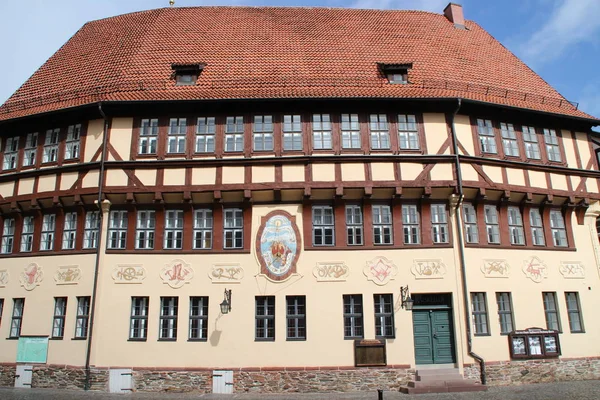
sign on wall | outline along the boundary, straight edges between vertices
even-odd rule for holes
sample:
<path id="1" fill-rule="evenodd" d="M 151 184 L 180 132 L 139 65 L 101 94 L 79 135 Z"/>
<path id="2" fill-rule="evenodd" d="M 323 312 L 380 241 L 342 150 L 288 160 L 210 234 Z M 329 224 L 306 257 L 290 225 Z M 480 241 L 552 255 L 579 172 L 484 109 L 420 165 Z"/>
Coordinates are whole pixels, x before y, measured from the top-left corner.
<path id="1" fill-rule="evenodd" d="M 19 363 L 47 363 L 48 341 L 48 336 L 20 336 L 18 342 L 16 362 Z"/>
<path id="2" fill-rule="evenodd" d="M 296 273 L 296 264 L 300 255 L 301 243 L 300 235 L 295 221 L 295 217 L 284 211 L 278 210 L 270 213 L 262 218 L 256 241 L 256 252 L 261 268 L 260 273 L 264 275 L 271 280 L 276 281 L 282 281 L 286 280 L 291 276 Z"/>

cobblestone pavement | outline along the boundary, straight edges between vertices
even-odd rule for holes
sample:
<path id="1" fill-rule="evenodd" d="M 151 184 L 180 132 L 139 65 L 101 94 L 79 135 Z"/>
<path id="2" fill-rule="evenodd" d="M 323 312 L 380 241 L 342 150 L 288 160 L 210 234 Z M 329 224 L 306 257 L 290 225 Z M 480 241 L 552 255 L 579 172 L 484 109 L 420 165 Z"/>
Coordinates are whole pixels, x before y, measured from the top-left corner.
<path id="1" fill-rule="evenodd" d="M 124 399 L 150 399 L 173 400 L 182 399 L 225 400 L 311 400 L 315 399 L 332 400 L 378 400 L 378 392 L 338 393 L 299 394 L 259 394 L 205 395 L 161 393 L 136 393 L 128 395 L 113 395 L 104 393 L 45 389 L 20 389 L 0 388 L 0 400 L 73 400 L 84 399 L 101 400 Z M 426 394 L 414 396 L 405 395 L 397 392 L 383 392 L 383 400 L 413 399 L 420 400 L 514 400 L 520 399 L 533 400 L 566 400 L 570 399 L 583 400 L 600 400 L 600 380 L 588 381 L 566 382 L 503 387 L 490 387 L 487 392 L 435 394 Z"/>

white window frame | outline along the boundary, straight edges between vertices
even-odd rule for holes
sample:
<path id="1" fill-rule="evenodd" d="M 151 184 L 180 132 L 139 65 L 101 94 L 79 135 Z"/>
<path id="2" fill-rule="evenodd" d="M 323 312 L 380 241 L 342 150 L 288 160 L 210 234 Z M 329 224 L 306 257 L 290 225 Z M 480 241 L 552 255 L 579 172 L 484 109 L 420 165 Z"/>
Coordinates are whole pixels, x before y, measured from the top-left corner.
<path id="1" fill-rule="evenodd" d="M 388 205 L 372 205 L 373 240 L 374 245 L 389 245 L 393 244 L 393 219 L 391 207 Z"/>
<path id="2" fill-rule="evenodd" d="M 23 219 L 23 224 L 22 229 L 20 249 L 21 252 L 31 252 L 33 249 L 33 243 L 35 224 L 35 220 L 34 216 L 25 216 Z"/>
<path id="3" fill-rule="evenodd" d="M 484 215 L 486 227 L 486 232 L 487 242 L 490 244 L 500 244 L 500 234 L 498 212 L 496 206 L 492 205 L 484 205 Z"/>
<path id="4" fill-rule="evenodd" d="M 89 331 L 90 296 L 83 296 L 81 297 L 77 297 L 77 305 L 76 324 L 75 333 L 74 337 L 80 339 L 87 338 Z"/>
<path id="5" fill-rule="evenodd" d="M 301 341 L 306 340 L 306 296 L 286 296 L 286 340 L 291 341 Z"/>
<path id="6" fill-rule="evenodd" d="M 158 119 L 142 119 L 140 126 L 139 142 L 138 147 L 138 155 L 152 155 L 157 154 L 157 143 L 159 131 Z"/>
<path id="7" fill-rule="evenodd" d="M 404 244 L 420 244 L 420 224 L 419 211 L 416 205 L 406 204 L 402 206 L 403 232 L 404 240 Z"/>
<path id="8" fill-rule="evenodd" d="M 463 203 L 463 220 L 465 232 L 465 237 L 466 243 L 479 243 L 478 227 L 475 207 L 470 203 Z"/>
<path id="9" fill-rule="evenodd" d="M 520 155 L 518 143 L 516 133 L 513 124 L 509 123 L 502 122 L 500 123 L 503 148 L 505 156 L 519 157 Z"/>
<path id="10" fill-rule="evenodd" d="M 344 329 L 344 339 L 362 339 L 364 336 L 364 323 L 363 300 L 361 294 L 356 294 L 352 295 L 343 295 L 343 307 Z"/>
<path id="11" fill-rule="evenodd" d="M 533 245 L 540 246 L 545 246 L 545 238 L 543 226 L 543 222 L 540 210 L 536 208 L 532 208 L 530 211 L 530 224 L 531 228 L 532 240 Z"/>
<path id="12" fill-rule="evenodd" d="M 374 294 L 374 305 L 375 327 L 375 338 L 395 338 L 394 315 L 394 309 L 393 294 Z"/>
<path id="13" fill-rule="evenodd" d="M 481 152 L 491 154 L 497 154 L 497 147 L 493 124 L 491 120 L 481 119 L 477 119 L 477 131 L 479 139 Z"/>
<path id="14" fill-rule="evenodd" d="M 565 292 L 565 298 L 570 330 L 571 333 L 585 333 L 585 331 L 579 294 L 578 292 Z"/>
<path id="15" fill-rule="evenodd" d="M 472 315 L 473 331 L 475 336 L 489 336 L 490 332 L 488 312 L 487 301 L 485 292 L 471 292 L 471 305 Z"/>
<path id="16" fill-rule="evenodd" d="M 68 126 L 67 137 L 65 143 L 65 160 L 80 159 L 80 146 L 81 128 L 81 124 L 77 124 Z"/>
<path id="17" fill-rule="evenodd" d="M 25 298 L 13 298 L 13 311 L 11 321 L 9 337 L 12 338 L 17 338 L 21 336 L 22 321 L 24 312 L 24 308 Z"/>
<path id="18" fill-rule="evenodd" d="M 514 330 L 514 318 L 512 302 L 512 297 L 510 292 L 496 292 L 496 298 L 498 310 L 498 314 L 500 329 L 500 333 L 504 335 L 508 334 Z"/>
<path id="19" fill-rule="evenodd" d="M 540 160 L 541 156 L 539 144 L 537 137 L 536 131 L 534 127 L 526 126 L 522 126 L 523 133 L 523 137 L 526 155 L 530 159 Z"/>
<path id="20" fill-rule="evenodd" d="M 196 132 L 195 149 L 196 153 L 215 153 L 216 128 L 215 117 L 199 117 L 197 120 Z"/>
<path id="21" fill-rule="evenodd" d="M 50 129 L 46 131 L 45 140 L 43 148 L 43 157 L 42 162 L 47 163 L 56 162 L 58 159 L 58 148 L 60 133 L 60 129 L 58 128 L 56 129 Z"/>
<path id="22" fill-rule="evenodd" d="M 125 210 L 114 210 L 110 212 L 109 219 L 108 234 L 108 238 L 107 249 L 126 249 L 127 245 L 128 212 Z"/>
<path id="23" fill-rule="evenodd" d="M 562 162 L 562 158 L 560 149 L 560 145 L 558 137 L 556 131 L 553 129 L 544 128 L 543 131 L 547 154 L 549 161 L 558 162 Z"/>
<path id="24" fill-rule="evenodd" d="M 328 150 L 332 149 L 332 130 L 331 119 L 330 114 L 313 114 L 312 120 L 313 140 L 313 149 L 318 150 Z"/>
<path id="25" fill-rule="evenodd" d="M 243 116 L 226 116 L 224 152 L 242 152 L 244 149 L 244 121 Z"/>
<path id="26" fill-rule="evenodd" d="M 449 241 L 449 235 L 448 222 L 445 204 L 430 204 L 431 224 L 431 229 L 432 239 L 433 243 L 439 244 L 448 243 Z"/>
<path id="27" fill-rule="evenodd" d="M 190 298 L 190 304 L 188 340 L 197 341 L 206 341 L 208 336 L 208 326 L 209 296 L 194 296 Z"/>
<path id="28" fill-rule="evenodd" d="M 387 118 L 387 114 L 370 114 L 369 119 L 370 140 L 371 144 L 371 149 L 382 150 L 387 150 L 391 148 L 390 136 Z"/>
<path id="29" fill-rule="evenodd" d="M 274 130 L 273 115 L 254 115 L 253 132 L 253 151 L 273 151 L 274 147 L 274 139 L 273 128 Z"/>
<path id="30" fill-rule="evenodd" d="M 419 150 L 420 148 L 418 127 L 417 122 L 416 115 L 410 114 L 398 114 L 398 128 L 399 146 L 400 150 Z"/>
<path id="31" fill-rule="evenodd" d="M 347 245 L 352 246 L 363 245 L 363 222 L 362 209 L 360 205 L 345 205 L 346 225 L 346 229 Z"/>
<path id="32" fill-rule="evenodd" d="M 170 118 L 168 132 L 167 136 L 166 151 L 167 154 L 185 154 L 186 150 L 187 124 L 187 118 Z"/>
<path id="33" fill-rule="evenodd" d="M 133 296 L 132 299 L 130 321 L 130 327 L 129 340 L 147 340 L 148 324 L 149 298 L 142 296 Z"/>
<path id="34" fill-rule="evenodd" d="M 152 250 L 155 246 L 155 229 L 156 225 L 155 220 L 155 210 L 138 210 L 136 217 L 136 234 L 135 249 Z"/>
<path id="35" fill-rule="evenodd" d="M 88 211 L 85 216 L 84 229 L 84 234 L 83 249 L 90 249 L 98 247 L 98 242 L 100 223 L 100 211 Z"/>
<path id="36" fill-rule="evenodd" d="M 275 341 L 275 296 L 255 296 L 255 341 Z"/>
<path id="37" fill-rule="evenodd" d="M 224 241 L 223 243 L 224 249 L 243 249 L 244 245 L 243 239 L 244 233 L 244 221 L 243 210 L 238 208 L 230 208 L 228 209 L 224 209 L 223 214 L 224 221 L 223 228 Z"/>
<path id="38" fill-rule="evenodd" d="M 24 150 L 23 167 L 35 166 L 37 157 L 38 145 L 38 131 L 33 133 L 28 133 L 26 137 L 25 147 Z"/>
<path id="39" fill-rule="evenodd" d="M 193 248 L 196 249 L 204 249 L 202 250 L 212 249 L 213 235 L 213 211 L 209 209 L 198 209 L 194 211 L 194 215 Z"/>
<path id="40" fill-rule="evenodd" d="M 2 237 L 1 252 L 3 254 L 9 254 L 13 252 L 14 245 L 15 225 L 15 218 L 4 218 Z"/>
<path id="41" fill-rule="evenodd" d="M 56 214 L 47 214 L 43 215 L 41 235 L 40 246 L 40 251 L 50 251 L 54 249 L 55 236 Z"/>
<path id="42" fill-rule="evenodd" d="M 564 218 L 560 210 L 550 210 L 550 222 L 553 241 L 555 247 L 567 247 L 568 243 Z"/>
<path id="43" fill-rule="evenodd" d="M 67 297 L 55 297 L 52 330 L 52 338 L 63 338 L 65 330 L 65 322 L 67 307 Z"/>
<path id="44" fill-rule="evenodd" d="M 335 218 L 333 206 L 323 205 L 321 206 L 312 206 L 312 239 L 313 246 L 335 246 Z M 317 236 L 321 238 L 320 243 L 317 243 Z M 321 235 L 316 235 L 318 231 Z"/>
<path id="45" fill-rule="evenodd" d="M 303 151 L 303 145 L 302 124 L 301 115 L 284 115 L 283 118 L 282 130 L 283 134 L 283 151 Z"/>
<path id="46" fill-rule="evenodd" d="M 167 297 L 160 297 L 159 336 L 159 340 L 177 340 L 178 311 L 178 296 L 169 296 Z"/>
<path id="47" fill-rule="evenodd" d="M 12 170 L 18 168 L 18 161 L 19 145 L 20 137 L 16 136 L 12 137 L 6 138 L 4 151 L 3 170 Z"/>
<path id="48" fill-rule="evenodd" d="M 62 241 L 62 250 L 71 250 L 75 249 L 76 245 L 77 231 L 77 212 L 68 212 L 64 214 L 63 236 Z"/>
<path id="49" fill-rule="evenodd" d="M 524 234 L 523 221 L 520 209 L 515 206 L 509 206 L 507 210 L 509 231 L 510 240 L 512 245 L 525 245 L 525 238 Z"/>
<path id="50" fill-rule="evenodd" d="M 163 248 L 167 250 L 173 250 L 182 249 L 183 245 L 183 234 L 184 214 L 183 210 L 165 210 L 164 242 Z"/>
<path id="51" fill-rule="evenodd" d="M 341 114 L 341 145 L 342 149 L 361 149 L 361 143 L 360 126 L 358 114 Z"/>

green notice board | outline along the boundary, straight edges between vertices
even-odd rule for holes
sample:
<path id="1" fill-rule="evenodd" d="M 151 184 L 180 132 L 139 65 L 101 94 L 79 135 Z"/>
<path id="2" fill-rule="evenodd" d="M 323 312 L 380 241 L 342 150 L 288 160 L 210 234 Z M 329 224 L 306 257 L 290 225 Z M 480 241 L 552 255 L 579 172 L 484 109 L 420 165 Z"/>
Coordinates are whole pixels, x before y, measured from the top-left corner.
<path id="1" fill-rule="evenodd" d="M 39 337 L 41 336 L 23 336 L 18 339 L 17 357 L 16 362 L 21 363 L 47 363 L 48 341 L 48 336 Z"/>

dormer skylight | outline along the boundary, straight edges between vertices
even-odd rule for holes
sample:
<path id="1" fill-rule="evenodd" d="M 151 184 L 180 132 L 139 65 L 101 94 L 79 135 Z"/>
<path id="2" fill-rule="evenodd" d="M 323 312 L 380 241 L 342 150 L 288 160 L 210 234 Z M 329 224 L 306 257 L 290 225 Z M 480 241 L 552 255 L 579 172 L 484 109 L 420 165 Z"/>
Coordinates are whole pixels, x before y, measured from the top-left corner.
<path id="1" fill-rule="evenodd" d="M 204 68 L 206 64 L 200 63 L 195 64 L 172 64 L 171 66 L 174 72 L 175 81 L 177 86 L 186 86 L 195 85 L 200 74 Z"/>
<path id="2" fill-rule="evenodd" d="M 412 69 L 412 63 L 404 64 L 391 64 L 379 63 L 379 68 L 391 84 L 408 84 L 410 83 L 408 75 L 410 69 Z"/>

